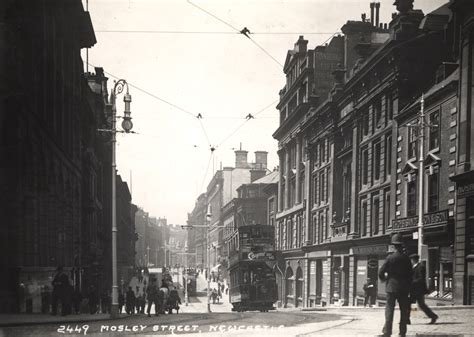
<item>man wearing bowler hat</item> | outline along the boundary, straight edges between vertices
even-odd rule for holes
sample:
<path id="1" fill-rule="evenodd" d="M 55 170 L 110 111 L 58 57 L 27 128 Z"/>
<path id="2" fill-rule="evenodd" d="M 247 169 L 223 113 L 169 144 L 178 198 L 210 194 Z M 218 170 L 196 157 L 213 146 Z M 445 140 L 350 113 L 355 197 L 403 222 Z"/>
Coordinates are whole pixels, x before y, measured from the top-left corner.
<path id="1" fill-rule="evenodd" d="M 383 328 L 383 336 L 390 336 L 392 333 L 393 318 L 394 314 L 395 302 L 398 301 L 400 310 L 400 315 L 399 332 L 401 336 L 406 336 L 407 329 L 407 325 L 409 318 L 410 303 L 409 302 L 409 291 L 411 287 L 412 279 L 412 266 L 409 257 L 403 251 L 403 246 L 401 234 L 395 233 L 391 239 L 391 243 L 394 247 L 395 251 L 387 257 L 379 272 L 379 278 L 386 283 L 386 296 L 385 319 L 385 324 Z"/>
<path id="2" fill-rule="evenodd" d="M 413 267 L 413 276 L 412 285 L 410 293 L 410 304 L 417 302 L 419 307 L 431 320 L 430 324 L 434 324 L 437 320 L 438 316 L 426 305 L 424 297 L 428 292 L 428 290 L 425 279 L 426 273 L 425 266 L 419 262 L 419 254 L 411 254 L 410 257 Z"/>

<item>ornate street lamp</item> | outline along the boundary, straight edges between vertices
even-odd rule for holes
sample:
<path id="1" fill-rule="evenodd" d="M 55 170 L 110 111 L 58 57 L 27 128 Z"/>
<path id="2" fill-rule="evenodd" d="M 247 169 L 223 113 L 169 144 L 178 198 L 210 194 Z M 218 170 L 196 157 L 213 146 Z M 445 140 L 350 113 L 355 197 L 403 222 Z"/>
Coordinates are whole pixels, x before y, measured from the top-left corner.
<path id="1" fill-rule="evenodd" d="M 117 272 L 117 232 L 116 209 L 116 133 L 121 131 L 117 131 L 116 126 L 116 96 L 123 92 L 124 87 L 126 87 L 126 91 L 124 98 L 125 105 L 122 126 L 125 133 L 129 133 L 133 126 L 130 115 L 131 113 L 130 109 L 131 97 L 129 90 L 128 84 L 124 79 L 117 80 L 111 93 L 112 115 L 112 125 L 111 129 L 112 137 L 111 145 L 112 149 L 112 207 L 112 296 L 111 317 L 118 317 L 118 295 Z"/>

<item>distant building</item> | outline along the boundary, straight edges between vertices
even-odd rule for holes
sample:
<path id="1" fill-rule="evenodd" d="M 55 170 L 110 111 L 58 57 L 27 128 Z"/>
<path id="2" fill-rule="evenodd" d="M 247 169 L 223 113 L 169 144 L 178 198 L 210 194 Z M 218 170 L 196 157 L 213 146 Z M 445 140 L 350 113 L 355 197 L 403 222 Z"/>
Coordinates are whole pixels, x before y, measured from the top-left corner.
<path id="1" fill-rule="evenodd" d="M 135 245 L 137 238 L 135 231 L 135 214 L 137 210 L 137 207 L 131 203 L 131 195 L 127 183 L 122 180 L 120 175 L 117 175 L 116 179 L 117 189 L 116 187 L 117 217 L 117 260 L 118 280 L 122 280 L 126 283 L 132 278 L 135 272 Z M 103 290 L 109 290 L 107 288 Z"/>
<path id="2" fill-rule="evenodd" d="M 230 252 L 238 248 L 237 246 L 238 242 L 237 231 L 239 227 L 247 225 L 268 225 L 268 210 L 267 208 L 268 196 L 265 192 L 266 187 L 276 179 L 278 175 L 278 171 L 273 171 L 267 175 L 250 183 L 241 185 L 237 190 L 238 195 L 226 204 L 222 209 L 221 218 L 221 222 L 224 227 L 224 239 L 226 243 L 226 251 L 224 255 L 226 257 L 230 256 Z"/>

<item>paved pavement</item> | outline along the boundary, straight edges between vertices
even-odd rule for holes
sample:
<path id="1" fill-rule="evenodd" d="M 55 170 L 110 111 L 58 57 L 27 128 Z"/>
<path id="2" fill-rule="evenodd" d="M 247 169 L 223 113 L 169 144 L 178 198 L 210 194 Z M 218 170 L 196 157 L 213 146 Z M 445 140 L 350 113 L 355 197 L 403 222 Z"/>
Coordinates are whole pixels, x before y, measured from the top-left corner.
<path id="1" fill-rule="evenodd" d="M 319 336 L 323 335 L 340 336 L 373 336 L 380 334 L 384 321 L 384 308 L 340 307 L 317 308 L 313 311 L 294 308 L 279 309 L 275 312 L 267 313 L 239 313 L 231 312 L 231 306 L 225 295 L 220 304 L 211 304 L 211 314 L 207 314 L 207 299 L 204 292 L 200 292 L 198 297 L 191 297 L 187 307 L 182 296 L 183 301 L 179 315 L 163 316 L 148 318 L 144 315 L 136 315 L 132 316 L 120 315 L 121 320 L 111 321 L 108 314 L 59 316 L 41 315 L 0 315 L 0 326 L 18 326 L 26 325 L 31 327 L 24 329 L 36 333 L 27 335 L 38 336 L 45 332 L 50 333 L 54 324 L 58 325 L 66 323 L 80 323 L 87 322 L 92 328 L 101 325 L 151 324 L 155 322 L 171 324 L 197 324 L 204 328 L 199 336 L 248 336 L 257 332 L 239 328 L 247 326 L 254 327 L 269 325 L 277 327 L 281 324 L 285 325 L 283 329 L 257 331 L 260 336 Z M 440 318 L 437 323 L 432 325 L 428 324 L 430 320 L 419 310 L 413 310 L 411 317 L 412 324 L 408 326 L 408 336 L 474 336 L 474 306 L 461 306 L 459 307 L 432 307 Z M 398 334 L 399 312 L 395 311 L 393 330 L 394 335 Z M 20 327 L 4 330 L 11 332 L 24 330 Z M 169 334 L 170 332 L 163 331 L 158 334 Z M 4 335 L 1 328 L 0 336 Z"/>

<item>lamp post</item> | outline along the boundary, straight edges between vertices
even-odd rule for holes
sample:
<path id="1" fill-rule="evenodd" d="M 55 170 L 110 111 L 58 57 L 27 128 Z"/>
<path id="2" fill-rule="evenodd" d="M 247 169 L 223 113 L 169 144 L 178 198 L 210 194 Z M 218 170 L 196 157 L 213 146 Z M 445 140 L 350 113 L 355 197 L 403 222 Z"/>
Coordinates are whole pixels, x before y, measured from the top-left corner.
<path id="1" fill-rule="evenodd" d="M 418 169 L 419 182 L 418 183 L 418 210 L 417 233 L 418 238 L 417 253 L 420 257 L 421 261 L 426 259 L 428 257 L 423 255 L 423 241 L 424 219 L 423 220 L 424 212 L 424 173 L 425 168 L 424 157 L 425 135 L 424 135 L 426 127 L 431 128 L 436 128 L 440 126 L 438 125 L 426 123 L 425 119 L 424 106 L 425 103 L 424 94 L 422 94 L 420 104 L 420 111 L 417 123 L 413 124 L 408 123 L 406 126 L 410 128 L 415 128 L 418 132 L 418 144 L 419 148 L 418 161 L 419 162 Z"/>
<path id="2" fill-rule="evenodd" d="M 128 83 L 123 79 L 116 81 L 111 94 L 112 114 L 112 123 L 110 132 L 112 133 L 111 148 L 112 146 L 112 163 L 111 167 L 112 171 L 112 203 L 111 207 L 112 215 L 112 297 L 111 316 L 114 317 L 118 316 L 118 295 L 117 272 L 117 233 L 116 210 L 116 133 L 122 131 L 117 131 L 116 126 L 117 111 L 116 108 L 116 96 L 123 92 L 124 87 L 126 87 L 126 92 L 124 96 L 124 104 L 125 102 L 124 114 L 122 123 L 122 127 L 125 133 L 129 133 L 133 126 L 130 115 L 131 113 L 130 109 L 131 97 L 129 93 Z"/>
<path id="3" fill-rule="evenodd" d="M 418 223 L 417 225 L 418 229 L 418 254 L 422 259 L 423 233 L 423 212 L 424 214 L 423 200 L 424 192 L 423 194 L 424 184 L 424 131 L 425 125 L 424 102 L 424 95 L 422 95 L 420 104 L 421 102 L 419 121 L 419 129 L 420 133 L 419 138 L 419 188 Z"/>

